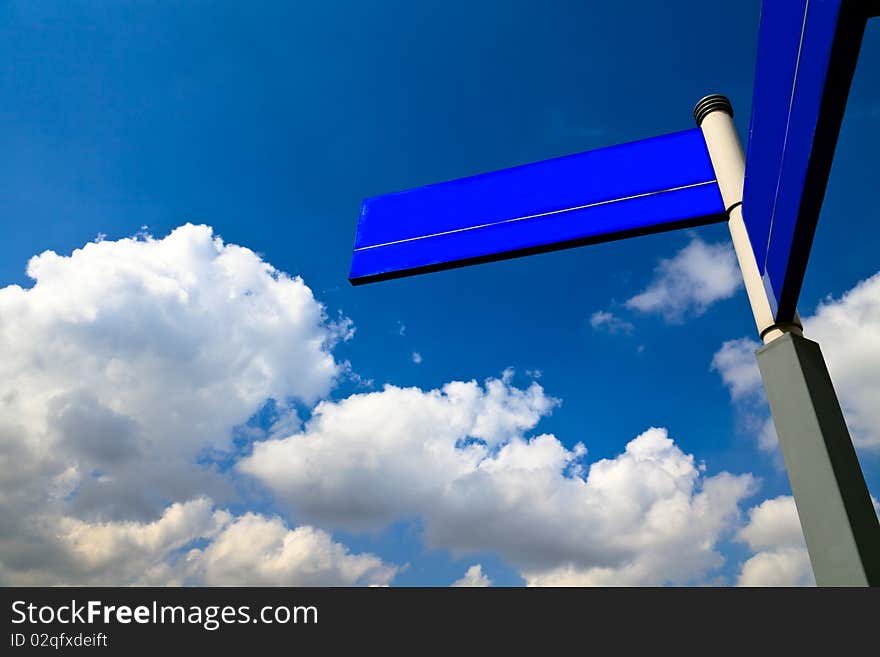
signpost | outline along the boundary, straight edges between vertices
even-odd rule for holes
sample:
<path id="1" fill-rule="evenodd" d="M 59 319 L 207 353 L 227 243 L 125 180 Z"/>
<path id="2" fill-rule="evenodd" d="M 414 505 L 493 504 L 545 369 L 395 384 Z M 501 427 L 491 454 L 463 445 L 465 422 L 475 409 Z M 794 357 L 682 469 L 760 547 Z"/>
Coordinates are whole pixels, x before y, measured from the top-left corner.
<path id="1" fill-rule="evenodd" d="M 724 96 L 707 96 L 693 110 L 699 128 L 369 199 L 363 201 L 349 280 L 355 285 L 723 220 L 727 221 L 758 331 L 765 344 L 756 354 L 818 585 L 880 586 L 880 527 L 840 407 L 818 345 L 803 337 L 796 306 L 866 20 L 880 11 L 880 3 L 855 0 L 764 0 L 747 160 L 732 122 L 733 108 Z"/>
<path id="2" fill-rule="evenodd" d="M 733 111 L 728 101 L 721 96 L 709 96 L 696 105 L 695 118 L 703 130 L 729 217 L 728 224 L 759 333 L 766 345 L 757 351 L 758 362 L 817 583 L 821 586 L 880 586 L 880 526 L 828 372 L 818 344 L 803 337 L 795 310 L 792 322 L 777 321 L 764 286 L 743 216 L 749 209 L 742 201 L 744 171 L 748 171 L 732 120 Z"/>
<path id="3" fill-rule="evenodd" d="M 357 232 L 349 281 L 359 284 L 604 241 L 724 220 L 725 214 L 704 139 L 698 128 L 671 134 L 364 200 Z"/>

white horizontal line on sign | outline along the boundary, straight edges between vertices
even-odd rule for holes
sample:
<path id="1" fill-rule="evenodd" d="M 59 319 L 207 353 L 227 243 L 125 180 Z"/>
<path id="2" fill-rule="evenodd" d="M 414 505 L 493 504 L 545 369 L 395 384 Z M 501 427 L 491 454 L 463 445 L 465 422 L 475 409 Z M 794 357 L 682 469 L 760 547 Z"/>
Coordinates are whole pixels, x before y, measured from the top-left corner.
<path id="1" fill-rule="evenodd" d="M 712 180 L 675 187 L 602 201 L 529 215 L 483 224 L 440 232 L 372 245 L 357 248 L 353 249 L 356 252 L 379 248 L 404 243 L 479 229 L 541 217 L 554 215 L 635 199 L 713 184 L 718 181 Z"/>

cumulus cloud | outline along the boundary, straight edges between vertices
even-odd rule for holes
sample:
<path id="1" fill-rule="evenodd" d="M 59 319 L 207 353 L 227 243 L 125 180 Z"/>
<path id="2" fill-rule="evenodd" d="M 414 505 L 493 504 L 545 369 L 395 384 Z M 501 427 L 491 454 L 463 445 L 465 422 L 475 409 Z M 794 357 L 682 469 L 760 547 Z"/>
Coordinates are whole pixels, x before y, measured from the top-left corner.
<path id="1" fill-rule="evenodd" d="M 781 496 L 763 502 L 750 510 L 748 524 L 738 532 L 738 539 L 746 543 L 756 553 L 744 563 L 738 578 L 738 586 L 809 586 L 815 583 L 794 500 L 791 496 Z"/>
<path id="2" fill-rule="evenodd" d="M 493 551 L 519 571 L 529 584 L 647 584 L 695 582 L 723 562 L 716 546 L 738 526 L 739 503 L 755 489 L 752 476 L 709 475 L 660 428 L 647 429 L 616 456 L 588 464 L 584 445 L 566 446 L 553 435 L 531 432 L 559 403 L 536 382 L 516 388 L 511 369 L 485 383 L 454 381 L 432 391 L 388 385 L 382 390 L 318 403 L 304 426 L 288 404 L 312 404 L 326 396 L 337 377 L 352 370 L 332 356 L 333 343 L 352 337 L 354 326 L 342 315 L 331 321 L 302 280 L 282 274 L 247 248 L 223 243 L 207 226 L 184 225 L 160 240 L 149 236 L 91 243 L 67 256 L 47 252 L 33 258 L 28 267 L 34 286 L 0 288 L 0 580 L 20 584 L 389 584 L 398 569 L 375 555 L 353 553 L 326 532 L 335 527 L 369 532 L 399 521 L 418 520 L 427 545 L 457 554 Z M 230 514 L 212 502 L 231 496 L 236 472 L 257 479 L 296 515 L 298 527 L 258 513 Z M 276 400 L 282 417 L 267 430 L 253 428 L 246 441 L 257 441 L 230 471 L 211 464 L 237 458 L 232 435 L 270 400 Z M 482 569 L 462 578 L 481 582 Z"/>
<path id="3" fill-rule="evenodd" d="M 209 500 L 201 498 L 169 506 L 159 518 L 151 522 L 123 521 L 90 523 L 76 518 L 55 515 L 47 511 L 34 518 L 35 522 L 30 534 L 22 537 L 7 536 L 0 543 L 3 558 L 0 570 L 4 580 L 13 585 L 55 585 L 59 584 L 110 585 L 149 583 L 157 577 L 162 581 L 167 573 L 166 559 L 170 554 L 197 539 L 214 536 L 229 520 L 229 513 L 214 510 Z M 28 554 L 28 541 L 40 547 L 35 559 Z"/>
<path id="4" fill-rule="evenodd" d="M 482 571 L 482 564 L 477 564 L 468 568 L 463 577 L 452 584 L 451 587 L 487 587 L 491 586 L 492 582 Z"/>
<path id="5" fill-rule="evenodd" d="M 195 486 L 205 485 L 204 476 L 186 472 L 186 465 L 203 450 L 229 448 L 233 427 L 246 421 L 270 398 L 282 404 L 295 398 L 308 404 L 327 393 L 340 370 L 328 346 L 352 333 L 349 320 L 330 321 L 303 281 L 280 273 L 249 249 L 225 243 L 207 227 L 187 224 L 160 240 L 148 236 L 91 243 L 67 256 L 48 251 L 31 259 L 26 272 L 36 282 L 27 290 L 13 284 L 0 290 L 0 481 L 10 484 L 23 477 L 46 485 L 62 474 L 83 513 L 96 510 L 113 517 L 154 514 L 163 502 L 193 496 Z M 162 489 L 171 500 L 148 500 L 144 489 Z"/>
<path id="6" fill-rule="evenodd" d="M 414 364 L 420 364 L 423 362 L 423 358 L 421 354 L 418 352 L 413 351 L 411 355 L 411 359 Z"/>
<path id="7" fill-rule="evenodd" d="M 775 452 L 779 456 L 778 450 L 779 446 L 778 436 L 771 417 L 765 417 L 757 429 L 757 443 L 760 450 L 767 452 Z M 781 467 L 783 463 L 776 463 Z M 755 419 L 753 416 L 753 425 Z"/>
<path id="8" fill-rule="evenodd" d="M 858 284 L 839 299 L 829 298 L 820 303 L 815 313 L 804 321 L 804 334 L 820 344 L 837 391 L 855 444 L 860 447 L 876 450 L 880 449 L 880 332 L 880 272 Z"/>
<path id="9" fill-rule="evenodd" d="M 880 368 L 880 272 L 859 283 L 839 299 L 829 298 L 820 303 L 815 313 L 803 319 L 805 336 L 820 344 L 855 445 L 861 449 L 880 450 Z M 776 445 L 776 435 L 769 417 L 754 351 L 760 343 L 747 337 L 724 343 L 713 357 L 712 368 L 719 372 L 734 401 L 740 403 L 743 414 L 761 420 L 752 422 L 760 437 L 760 444 L 769 447 Z"/>
<path id="10" fill-rule="evenodd" d="M 815 586 L 815 581 L 806 548 L 777 548 L 770 550 L 763 550 L 751 558 L 744 564 L 738 579 L 738 586 L 782 587 L 799 586 Z"/>
<path id="11" fill-rule="evenodd" d="M 258 478 L 308 522 L 360 531 L 378 529 L 398 520 L 421 519 L 427 545 L 459 553 L 494 551 L 520 571 L 529 584 L 639 584 L 693 581 L 723 561 L 715 546 L 737 523 L 739 502 L 755 489 L 752 477 L 726 474 L 705 476 L 693 457 L 682 452 L 661 428 L 650 429 L 631 441 L 621 455 L 584 466 L 585 446 L 566 447 L 552 435 L 525 436 L 555 404 L 537 383 L 522 391 L 508 381 L 494 379 L 482 387 L 474 382 L 454 382 L 434 391 L 386 386 L 384 391 L 353 396 L 337 402 L 322 402 L 301 433 L 255 444 L 253 454 L 240 462 L 239 469 Z"/>
<path id="12" fill-rule="evenodd" d="M 0 289 L 0 533 L 6 538 L 0 558 L 7 574 L 14 562 L 27 570 L 35 559 L 71 559 L 80 552 L 61 549 L 60 544 L 46 540 L 46 523 L 60 522 L 61 531 L 85 537 L 85 527 L 100 528 L 105 521 L 157 522 L 168 505 L 202 496 L 231 496 L 231 484 L 211 467 L 197 464 L 198 459 L 232 449 L 233 431 L 273 398 L 281 410 L 296 401 L 310 404 L 327 393 L 344 368 L 331 354 L 332 345 L 353 335 L 352 322 L 343 316 L 331 321 L 302 280 L 279 272 L 250 249 L 223 242 L 209 227 L 186 224 L 160 240 L 145 234 L 114 241 L 102 239 L 64 256 L 48 251 L 31 258 L 26 271 L 35 283 L 29 288 L 12 285 Z"/>
<path id="13" fill-rule="evenodd" d="M 207 585 L 234 586 L 326 586 L 388 585 L 399 570 L 371 554 L 352 554 L 342 543 L 334 542 L 327 532 L 308 526 L 301 526 L 291 530 L 278 518 L 269 518 L 253 513 L 247 513 L 225 527 L 204 550 L 193 550 L 186 555 L 186 574 L 196 582 Z"/>
<path id="14" fill-rule="evenodd" d="M 254 444 L 253 454 L 239 462 L 239 469 L 258 478 L 286 499 L 296 500 L 296 508 L 308 518 L 351 529 L 377 529 L 401 515 L 414 516 L 441 491 L 450 474 L 469 471 L 493 446 L 511 440 L 533 426 L 557 404 L 537 383 L 522 391 L 499 379 L 490 379 L 483 388 L 475 382 L 451 382 L 441 389 L 424 392 L 418 388 L 401 388 L 387 384 L 382 392 L 356 394 L 338 402 L 323 401 L 316 407 L 304 433 Z"/>
<path id="15" fill-rule="evenodd" d="M 0 566 L 1 579 L 12 585 L 230 585 L 347 586 L 369 584 L 388 584 L 398 570 L 372 554 L 353 554 L 324 531 L 306 526 L 288 529 L 281 520 L 251 513 L 235 518 L 228 511 L 215 509 L 209 499 L 201 498 L 169 506 L 156 521 L 148 522 L 126 521 L 88 522 L 76 518 L 45 515 L 40 518 L 40 546 L 53 552 L 53 559 L 10 560 L 9 540 L 2 543 L 4 559 Z M 197 540 L 208 541 L 205 548 L 185 549 Z"/>
<path id="16" fill-rule="evenodd" d="M 778 440 L 774 425 L 770 416 L 757 362 L 755 352 L 760 346 L 759 342 L 750 338 L 725 341 L 713 357 L 710 368 L 721 376 L 723 384 L 727 387 L 732 401 L 736 406 L 740 423 L 744 432 L 755 436 L 759 449 L 776 455 L 776 466 L 783 468 L 781 456 L 778 452 Z"/>
<path id="17" fill-rule="evenodd" d="M 718 372 L 734 401 L 742 400 L 756 394 L 760 394 L 762 383 L 755 355 L 755 351 L 761 346 L 759 342 L 748 337 L 724 342 L 721 347 L 713 356 L 711 369 Z"/>
<path id="18" fill-rule="evenodd" d="M 625 302 L 625 307 L 647 313 L 660 313 L 668 322 L 679 323 L 688 315 L 700 316 L 715 302 L 732 297 L 742 285 L 741 276 L 734 252 L 729 243 L 708 244 L 695 236 L 689 244 L 673 257 L 661 260 L 655 270 L 653 279 L 645 289 Z"/>

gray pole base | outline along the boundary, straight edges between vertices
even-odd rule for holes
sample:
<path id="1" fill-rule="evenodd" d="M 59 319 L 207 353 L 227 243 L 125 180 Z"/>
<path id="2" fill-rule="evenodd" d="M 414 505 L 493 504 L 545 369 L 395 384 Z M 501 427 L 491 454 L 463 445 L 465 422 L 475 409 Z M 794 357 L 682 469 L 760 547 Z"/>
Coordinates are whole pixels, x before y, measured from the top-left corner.
<path id="1" fill-rule="evenodd" d="M 821 586 L 880 586 L 880 526 L 828 372 L 818 344 L 805 338 L 788 333 L 757 350 L 756 354 L 817 584 Z"/>

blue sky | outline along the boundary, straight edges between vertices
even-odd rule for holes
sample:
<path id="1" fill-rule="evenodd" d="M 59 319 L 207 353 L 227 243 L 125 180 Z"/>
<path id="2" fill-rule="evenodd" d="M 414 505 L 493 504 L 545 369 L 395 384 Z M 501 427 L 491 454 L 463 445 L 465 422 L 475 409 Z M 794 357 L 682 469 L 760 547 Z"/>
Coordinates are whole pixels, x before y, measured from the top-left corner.
<path id="1" fill-rule="evenodd" d="M 657 279 L 658 261 L 672 258 L 695 239 L 710 245 L 729 242 L 724 224 L 353 288 L 346 281 L 361 198 L 688 128 L 694 103 L 706 93 L 722 92 L 731 98 L 740 135 L 747 133 L 760 2 L 705 3 L 491 2 L 167 2 L 0 2 L 0 239 L 0 286 L 34 284 L 25 272 L 29 258 L 48 249 L 65 256 L 101 235 L 108 243 L 146 230 L 158 239 L 185 222 L 210 225 L 225 242 L 250 248 L 280 271 L 301 276 L 331 317 L 349 317 L 357 333 L 333 349 L 337 361 L 349 361 L 352 373 L 323 396 L 333 401 L 390 384 L 432 390 L 450 381 L 484 380 L 514 368 L 513 385 L 526 389 L 535 370 L 546 393 L 562 402 L 528 434 L 553 433 L 566 447 L 586 443 L 589 462 L 618 455 L 627 443 L 650 427 L 665 427 L 682 451 L 705 463 L 708 472 L 751 473 L 762 482 L 741 510 L 789 492 L 775 452 L 759 449 L 751 409 L 760 416 L 760 402 L 735 402 L 711 362 L 725 341 L 756 336 L 742 288 L 676 320 L 625 305 Z M 866 34 L 799 308 L 808 317 L 827 296 L 838 297 L 877 272 L 880 231 L 872 209 L 880 138 L 880 25 L 875 19 Z M 375 532 L 333 528 L 333 536 L 355 552 L 370 552 L 388 563 L 409 564 L 392 583 L 447 585 L 476 562 L 496 584 L 520 584 L 522 575 L 493 549 L 464 553 L 426 546 L 419 519 L 399 517 Z M 230 508 L 282 515 L 293 526 L 300 519 L 271 494 L 248 490 L 229 501 Z M 732 583 L 749 550 L 728 536 L 718 544 L 727 561 L 710 572 Z M 865 448 L 859 453 L 872 493 L 880 491 L 880 450 Z M 626 330 L 610 331 L 589 321 L 597 311 L 612 312 Z M 312 404 L 299 402 L 300 417 L 308 416 Z"/>

